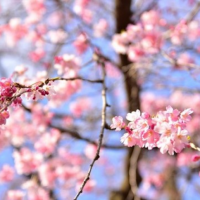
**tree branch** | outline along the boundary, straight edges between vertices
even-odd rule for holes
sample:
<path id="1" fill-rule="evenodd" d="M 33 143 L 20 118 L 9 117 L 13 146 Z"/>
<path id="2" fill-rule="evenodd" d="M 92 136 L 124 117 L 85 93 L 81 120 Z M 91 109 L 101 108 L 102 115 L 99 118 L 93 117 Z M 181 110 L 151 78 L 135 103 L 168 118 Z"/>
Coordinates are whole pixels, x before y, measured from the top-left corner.
<path id="1" fill-rule="evenodd" d="M 80 134 L 76 131 L 75 131 L 68 129 L 60 127 L 57 126 L 52 124 L 51 122 L 49 125 L 50 128 L 54 128 L 59 130 L 61 133 L 65 133 L 76 139 L 84 141 L 97 146 L 98 144 L 98 143 L 88 138 L 81 136 L 81 134 Z M 107 149 L 111 149 L 115 150 L 114 149 L 118 150 L 122 149 L 126 149 L 126 147 L 121 145 L 116 145 L 106 144 L 102 144 L 102 146 L 100 147 Z M 25 109 L 27 112 L 32 113 L 32 110 L 26 106 L 24 105 L 22 105 L 23 109 Z M 106 122 L 105 125 L 105 129 L 107 129 L 111 130 L 109 126 L 108 126 Z"/>
<path id="2" fill-rule="evenodd" d="M 105 78 L 106 74 L 104 62 L 101 61 L 102 71 L 102 76 L 103 81 L 102 86 L 102 114 L 101 130 L 100 132 L 98 146 L 96 154 L 91 164 L 87 174 L 80 188 L 80 189 L 74 199 L 75 200 L 77 200 L 80 194 L 82 193 L 85 186 L 90 177 L 93 167 L 95 163 L 100 157 L 100 150 L 102 146 L 103 140 L 104 132 L 106 121 L 106 106 L 107 108 L 106 91 Z"/>

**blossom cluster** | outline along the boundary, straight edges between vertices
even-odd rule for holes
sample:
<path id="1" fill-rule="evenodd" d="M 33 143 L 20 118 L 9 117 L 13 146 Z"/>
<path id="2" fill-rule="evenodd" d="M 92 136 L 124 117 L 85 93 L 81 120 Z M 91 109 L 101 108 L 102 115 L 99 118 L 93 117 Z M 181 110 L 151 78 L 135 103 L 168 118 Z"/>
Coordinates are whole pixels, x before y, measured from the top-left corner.
<path id="1" fill-rule="evenodd" d="M 0 125 L 2 125 L 6 124 L 6 120 L 9 118 L 9 114 L 8 107 L 11 105 L 15 106 L 13 107 L 19 106 L 22 104 L 22 100 L 21 96 L 25 93 L 28 95 L 25 95 L 29 98 L 32 98 L 30 99 L 35 100 L 44 96 L 46 96 L 50 94 L 48 93 L 52 93 L 52 87 L 50 82 L 46 84 L 40 81 L 40 82 L 33 84 L 28 87 L 28 86 L 21 85 L 12 81 L 11 78 L 3 78 L 1 79 L 0 80 Z"/>
<path id="2" fill-rule="evenodd" d="M 80 166 L 84 164 L 84 160 L 80 155 L 67 152 L 64 148 L 59 148 L 57 157 L 44 162 L 43 154 L 37 152 L 33 152 L 27 148 L 23 147 L 20 151 L 15 151 L 13 156 L 15 161 L 16 173 L 20 175 L 25 174 L 23 175 L 28 175 L 32 173 L 37 173 L 40 181 L 40 185 L 33 179 L 30 180 L 23 183 L 22 188 L 25 190 L 9 190 L 7 194 L 7 200 L 11 200 L 16 199 L 23 200 L 25 196 L 28 199 L 38 200 L 41 199 L 50 200 L 49 188 L 50 189 L 54 188 L 57 180 L 64 183 L 62 187 L 66 190 L 71 188 L 70 182 L 76 182 L 76 190 L 79 190 L 81 184 L 85 177 L 85 173 Z M 14 169 L 7 165 L 4 165 L 0 172 L 0 183 L 9 182 L 13 180 L 14 176 Z M 92 179 L 88 181 L 88 182 L 84 190 L 86 192 L 90 192 L 97 183 Z M 69 183 L 65 183 L 66 180 Z"/>
<path id="3" fill-rule="evenodd" d="M 79 67 L 79 59 L 72 54 L 65 54 L 61 56 L 56 56 L 55 59 L 55 63 L 54 67 L 57 71 L 58 75 L 63 75 L 64 77 L 71 78 L 77 75 Z"/>
<path id="4" fill-rule="evenodd" d="M 117 116 L 112 119 L 113 123 L 111 124 L 111 128 L 117 131 L 124 129 L 128 132 L 121 137 L 121 142 L 126 146 L 131 147 L 137 145 L 142 148 L 142 147 L 146 147 L 150 150 L 155 147 L 159 148 L 161 153 L 163 154 L 167 152 L 171 155 L 174 155 L 174 153 L 180 153 L 189 143 L 189 133 L 186 128 L 187 123 L 190 121 L 191 117 L 190 115 L 194 112 L 190 108 L 185 110 L 181 112 L 176 109 L 174 109 L 170 106 L 168 106 L 165 111 L 159 111 L 153 118 L 147 113 L 144 112 L 142 113 L 138 110 L 127 114 L 126 119 L 130 122 L 126 125 L 121 116 Z"/>
<path id="5" fill-rule="evenodd" d="M 151 12 L 146 12 L 142 15 L 141 19 L 141 23 L 134 25 L 129 24 L 127 28 L 123 33 L 117 34 L 113 37 L 112 44 L 117 53 L 126 54 L 127 52 L 129 60 L 134 62 L 139 60 L 144 57 L 148 54 L 153 54 L 158 53 L 162 45 L 162 40 L 163 40 L 160 28 L 165 25 L 165 23 L 164 19 L 161 19 L 159 13 L 155 11 L 149 11 Z"/>
<path id="6" fill-rule="evenodd" d="M 170 63 L 174 65 L 173 67 L 178 68 L 185 66 L 189 66 L 192 64 L 196 63 L 195 59 L 187 52 L 177 51 L 177 49 L 187 41 L 190 43 L 192 43 L 198 39 L 200 35 L 200 26 L 199 21 L 193 20 L 189 22 L 182 20 L 176 25 L 169 24 L 167 20 L 163 17 L 161 12 L 154 10 L 150 10 L 142 14 L 139 22 L 135 24 L 129 24 L 126 29 L 121 32 L 122 33 L 115 34 L 112 40 L 112 45 L 114 49 L 117 53 L 123 54 L 127 54 L 130 61 L 139 63 L 144 61 L 149 62 L 151 57 L 159 54 L 160 52 L 165 51 L 166 46 L 168 50 L 170 45 L 175 50 L 170 50 L 167 54 L 170 59 L 178 61 L 175 63 Z M 199 52 L 199 47 L 197 47 L 197 52 Z"/>
<path id="7" fill-rule="evenodd" d="M 17 90 L 17 88 L 16 88 L 11 80 L 11 79 L 2 78 L 0 81 L 0 110 L 4 110 L 1 112 L 0 113 L 0 125 L 5 124 L 6 122 L 6 120 L 9 116 L 9 111 L 8 113 L 7 109 L 4 109 L 6 106 L 7 99 L 12 98 L 15 93 Z M 15 99 L 13 103 L 16 104 L 21 103 L 21 98 L 19 97 Z"/>
<path id="8" fill-rule="evenodd" d="M 75 2 L 74 9 L 75 13 L 80 16 L 83 20 L 83 21 L 87 23 L 91 23 L 93 16 L 93 12 L 88 8 L 90 1 L 91 0 L 76 0 Z"/>

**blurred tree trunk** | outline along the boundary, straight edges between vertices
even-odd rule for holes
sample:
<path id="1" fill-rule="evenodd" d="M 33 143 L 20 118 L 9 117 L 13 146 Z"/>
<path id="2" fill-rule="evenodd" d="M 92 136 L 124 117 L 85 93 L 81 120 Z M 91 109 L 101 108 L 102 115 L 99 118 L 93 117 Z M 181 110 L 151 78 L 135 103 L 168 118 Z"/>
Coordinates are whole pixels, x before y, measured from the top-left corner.
<path id="1" fill-rule="evenodd" d="M 139 101 L 140 88 L 137 83 L 137 75 L 135 72 L 134 68 L 131 70 L 122 70 L 125 68 L 130 68 L 129 66 L 130 62 L 128 59 L 127 55 L 120 55 L 120 63 L 121 69 L 119 69 L 123 72 L 124 76 L 126 91 L 127 91 L 128 111 L 130 112 L 140 108 L 140 99 Z M 124 172 L 124 179 L 122 184 L 120 190 L 114 191 L 111 192 L 110 196 L 110 200 L 124 200 L 133 199 L 134 195 L 132 194 L 130 197 L 131 189 L 129 177 L 130 163 L 131 157 L 134 151 L 134 148 L 128 148 L 126 157 L 125 161 Z M 131 16 L 131 0 L 125 0 L 123 1 L 119 0 L 115 0 L 115 9 L 116 29 L 116 33 L 120 33 L 121 31 L 125 30 L 127 26 L 130 22 Z M 141 178 L 138 172 L 137 173 L 136 178 L 136 182 L 139 183 L 141 182 Z M 128 67 L 123 67 L 126 66 Z"/>
<path id="2" fill-rule="evenodd" d="M 137 83 L 137 74 L 134 68 L 134 63 L 132 63 L 132 67 L 130 67 L 130 62 L 128 59 L 127 55 L 120 55 L 120 69 L 124 75 L 124 78 L 127 95 L 128 111 L 131 112 L 140 109 L 140 87 Z M 138 199 L 142 200 L 142 198 L 139 198 L 131 192 L 130 179 L 129 171 L 130 169 L 131 156 L 134 154 L 135 148 L 128 148 L 126 157 L 124 165 L 124 179 L 121 186 L 119 190 L 112 191 L 110 195 L 110 200 L 130 200 L 134 199 L 134 200 Z M 132 24 L 134 23 L 131 19 L 132 14 L 131 10 L 131 6 L 132 0 L 115 0 L 115 11 L 116 29 L 116 33 L 119 33 L 126 29 L 127 25 L 131 22 Z M 170 200 L 177 200 L 181 199 L 178 191 L 176 185 L 174 177 L 170 176 L 167 184 L 165 184 L 164 190 L 166 191 Z M 139 185 L 142 180 L 137 167 L 136 172 L 135 182 Z M 139 158 L 140 157 L 144 149 L 141 150 Z"/>

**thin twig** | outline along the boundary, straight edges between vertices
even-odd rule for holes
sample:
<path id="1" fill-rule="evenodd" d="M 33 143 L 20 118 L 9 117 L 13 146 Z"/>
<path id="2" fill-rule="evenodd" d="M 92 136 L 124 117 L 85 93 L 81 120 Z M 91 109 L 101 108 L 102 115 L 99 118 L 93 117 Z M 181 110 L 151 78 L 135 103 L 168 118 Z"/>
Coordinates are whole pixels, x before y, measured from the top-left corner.
<path id="1" fill-rule="evenodd" d="M 97 146 L 98 144 L 98 143 L 86 137 L 81 136 L 78 132 L 67 129 L 60 127 L 50 124 L 49 127 L 57 129 L 60 131 L 62 132 L 60 133 L 65 133 L 76 139 L 78 139 L 89 143 Z M 114 150 L 118 149 L 121 150 L 119 149 L 124 149 L 127 147 L 120 145 L 114 145 L 106 144 L 102 144 L 101 147 L 107 149 L 116 149 Z M 103 128 L 106 129 L 106 126 Z"/>
<path id="2" fill-rule="evenodd" d="M 82 193 L 85 186 L 87 182 L 90 178 L 91 173 L 95 162 L 100 158 L 100 150 L 102 146 L 103 139 L 104 133 L 106 122 L 106 103 L 107 105 L 106 96 L 106 91 L 105 78 L 106 74 L 104 62 L 101 62 L 102 68 L 102 77 L 103 81 L 102 86 L 102 117 L 101 130 L 100 132 L 98 146 L 96 154 L 91 164 L 90 163 L 90 167 L 86 176 L 77 194 L 74 199 L 75 200 L 77 200 L 80 194 Z"/>
<path id="3" fill-rule="evenodd" d="M 194 6 L 193 8 L 184 19 L 184 20 L 187 24 L 189 23 L 196 17 L 200 10 L 200 1 L 198 1 Z M 172 32 L 173 31 L 169 30 L 165 32 L 164 37 L 166 39 L 168 39 L 170 36 Z"/>
<path id="4" fill-rule="evenodd" d="M 194 6 L 193 8 L 186 18 L 186 21 L 187 23 L 192 21 L 196 16 L 200 10 L 200 1 L 198 1 Z"/>
<path id="5" fill-rule="evenodd" d="M 27 86 L 25 85 L 23 85 L 19 83 L 14 83 L 14 86 L 20 89 L 33 89 L 33 91 L 25 90 L 22 91 L 17 93 L 11 97 L 6 100 L 5 106 L 4 106 L 0 109 L 0 113 L 7 109 L 12 103 L 15 99 L 19 97 L 23 94 L 27 93 L 32 92 L 37 89 L 33 88 L 35 89 L 31 88 L 35 85 L 37 85 L 37 87 L 44 87 L 42 86 L 46 85 L 51 82 L 58 81 L 69 81 L 80 80 L 92 83 L 101 83 L 102 85 L 103 80 L 100 79 L 96 80 L 91 80 L 80 77 L 68 78 L 57 77 L 55 78 L 50 78 L 46 79 L 43 83 L 42 81 L 38 82 L 35 83 Z"/>

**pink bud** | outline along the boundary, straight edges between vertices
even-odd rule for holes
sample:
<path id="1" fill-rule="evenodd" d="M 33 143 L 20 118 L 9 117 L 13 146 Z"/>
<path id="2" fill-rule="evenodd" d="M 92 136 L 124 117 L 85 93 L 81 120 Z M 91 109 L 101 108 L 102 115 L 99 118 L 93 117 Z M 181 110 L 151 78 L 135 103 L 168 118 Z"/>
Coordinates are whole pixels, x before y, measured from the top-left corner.
<path id="1" fill-rule="evenodd" d="M 192 161 L 195 162 L 199 161 L 200 159 L 200 155 L 195 155 L 192 157 Z"/>

